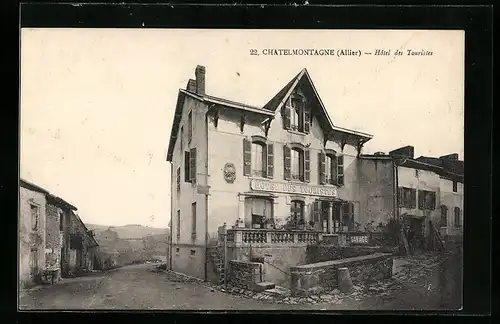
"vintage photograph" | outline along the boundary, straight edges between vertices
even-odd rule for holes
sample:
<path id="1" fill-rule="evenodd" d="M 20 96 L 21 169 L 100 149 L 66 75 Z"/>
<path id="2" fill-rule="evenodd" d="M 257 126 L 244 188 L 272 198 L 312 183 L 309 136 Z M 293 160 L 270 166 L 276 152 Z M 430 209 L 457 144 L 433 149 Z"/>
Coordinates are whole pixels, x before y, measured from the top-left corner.
<path id="1" fill-rule="evenodd" d="M 458 310 L 462 309 L 464 206 L 464 30 L 319 30 L 22 28 L 21 32 L 20 75 L 20 152 L 18 278 L 20 310 L 361 310 Z"/>

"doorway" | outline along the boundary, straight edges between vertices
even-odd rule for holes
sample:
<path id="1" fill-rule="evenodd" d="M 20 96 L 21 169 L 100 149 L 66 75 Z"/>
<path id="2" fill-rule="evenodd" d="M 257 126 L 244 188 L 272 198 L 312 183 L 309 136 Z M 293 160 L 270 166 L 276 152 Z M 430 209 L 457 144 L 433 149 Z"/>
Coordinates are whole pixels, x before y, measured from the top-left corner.
<path id="1" fill-rule="evenodd" d="M 331 207 L 331 203 L 329 202 L 322 201 L 321 203 L 320 214 L 320 222 L 322 230 L 324 233 L 328 233 L 329 229 L 329 221 L 330 223 L 329 215 L 329 211 Z"/>

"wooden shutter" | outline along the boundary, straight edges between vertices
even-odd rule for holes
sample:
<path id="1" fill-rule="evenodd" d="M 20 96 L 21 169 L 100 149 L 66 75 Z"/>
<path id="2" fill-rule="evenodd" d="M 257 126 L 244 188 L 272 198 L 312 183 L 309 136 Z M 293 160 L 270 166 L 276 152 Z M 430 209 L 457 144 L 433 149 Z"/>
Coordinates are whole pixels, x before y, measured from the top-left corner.
<path id="1" fill-rule="evenodd" d="M 418 193 L 418 207 L 421 211 L 422 210 L 424 209 L 425 197 L 425 191 L 421 190 L 419 190 Z"/>
<path id="2" fill-rule="evenodd" d="M 353 229 L 354 231 L 354 203 L 350 202 L 349 204 L 348 202 L 349 210 L 349 217 L 348 230 L 352 231 Z"/>
<path id="3" fill-rule="evenodd" d="M 310 174 L 311 170 L 310 165 L 310 151 L 308 150 L 304 150 L 304 181 L 306 182 L 310 182 Z"/>
<path id="4" fill-rule="evenodd" d="M 397 188 L 398 190 L 398 205 L 399 207 L 403 207 L 404 206 L 403 197 L 403 187 L 399 187 Z"/>
<path id="5" fill-rule="evenodd" d="M 337 155 L 337 184 L 340 185 L 344 185 L 344 159 L 343 155 L 339 155 L 338 157 Z"/>
<path id="6" fill-rule="evenodd" d="M 416 189 L 413 189 L 412 187 L 411 191 L 410 206 L 412 209 L 416 208 L 416 198 L 417 192 L 416 194 Z"/>
<path id="7" fill-rule="evenodd" d="M 190 166 L 191 161 L 190 160 L 190 153 L 189 151 L 185 151 L 184 166 L 184 172 L 185 182 L 189 182 L 191 181 Z"/>
<path id="8" fill-rule="evenodd" d="M 285 103 L 283 107 L 283 114 L 282 112 L 283 118 L 283 124 L 285 129 L 290 129 L 291 125 L 291 109 L 287 104 L 289 103 Z"/>
<path id="9" fill-rule="evenodd" d="M 286 180 L 290 180 L 291 178 L 291 149 L 285 145 L 283 146 L 284 160 L 284 179 Z"/>
<path id="10" fill-rule="evenodd" d="M 176 178 L 177 188 L 177 192 L 180 192 L 180 167 L 178 167 L 177 172 Z"/>
<path id="11" fill-rule="evenodd" d="M 314 201 L 312 205 L 312 220 L 315 222 L 319 222 L 320 220 L 320 202 L 318 201 Z"/>
<path id="12" fill-rule="evenodd" d="M 274 147 L 272 143 L 268 144 L 267 145 L 267 175 L 266 173 L 267 178 L 273 178 L 274 172 Z"/>
<path id="13" fill-rule="evenodd" d="M 251 173 L 251 168 L 252 150 L 251 152 L 252 146 L 252 142 L 244 137 L 243 142 L 243 159 L 244 161 L 243 172 L 245 176 L 249 176 Z"/>
<path id="14" fill-rule="evenodd" d="M 305 133 L 309 133 L 310 131 L 310 110 L 308 106 L 304 103 L 302 103 L 302 107 L 304 112 L 303 114 L 304 124 L 304 131 Z"/>
<path id="15" fill-rule="evenodd" d="M 325 184 L 326 182 L 326 169 L 325 171 L 326 166 L 325 162 L 326 156 L 324 153 L 320 152 L 318 154 L 318 161 L 319 179 L 319 183 L 321 184 Z"/>
<path id="16" fill-rule="evenodd" d="M 196 148 L 192 148 L 190 151 L 190 179 L 192 183 L 196 183 L 196 173 L 197 175 L 196 168 L 196 156 L 197 156 L 196 152 Z"/>

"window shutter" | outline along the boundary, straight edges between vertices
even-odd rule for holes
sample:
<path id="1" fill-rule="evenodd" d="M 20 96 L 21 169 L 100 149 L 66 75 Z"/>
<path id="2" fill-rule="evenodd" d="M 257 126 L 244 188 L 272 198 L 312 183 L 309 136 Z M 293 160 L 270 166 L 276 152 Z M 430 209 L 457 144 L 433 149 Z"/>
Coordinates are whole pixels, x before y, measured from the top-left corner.
<path id="1" fill-rule="evenodd" d="M 273 178 L 274 170 L 274 147 L 272 143 L 271 144 L 267 144 L 267 175 L 266 173 L 267 178 Z"/>
<path id="2" fill-rule="evenodd" d="M 305 150 L 304 153 L 304 181 L 306 182 L 310 182 L 310 152 L 309 150 Z"/>
<path id="3" fill-rule="evenodd" d="M 243 172 L 245 176 L 249 176 L 251 173 L 251 165 L 252 153 L 251 148 L 252 150 L 252 145 L 251 141 L 245 138 L 243 140 L 243 159 L 244 161 Z"/>
<path id="4" fill-rule="evenodd" d="M 320 205 L 319 201 L 314 201 L 312 205 L 312 220 L 315 222 L 319 222 L 320 220 Z"/>
<path id="5" fill-rule="evenodd" d="M 190 171 L 190 162 L 191 164 L 190 157 L 190 153 L 189 151 L 185 151 L 184 168 L 184 172 L 185 182 L 189 182 L 191 181 L 190 176 L 191 176 Z"/>
<path id="6" fill-rule="evenodd" d="M 416 208 L 416 189 L 411 189 L 411 195 L 410 206 L 412 209 Z"/>
<path id="7" fill-rule="evenodd" d="M 350 202 L 349 204 L 348 202 L 349 210 L 349 219 L 348 228 L 349 230 L 353 230 L 354 228 L 354 203 Z"/>
<path id="8" fill-rule="evenodd" d="M 285 145 L 283 146 L 284 158 L 284 179 L 286 180 L 290 180 L 291 178 L 291 149 Z"/>
<path id="9" fill-rule="evenodd" d="M 283 124 L 285 129 L 290 129 L 291 125 L 291 108 L 285 102 L 285 104 L 283 107 Z"/>
<path id="10" fill-rule="evenodd" d="M 423 190 L 419 190 L 418 193 L 418 208 L 421 210 L 425 209 L 424 208 L 425 196 L 425 192 Z"/>
<path id="11" fill-rule="evenodd" d="M 303 115 L 304 121 L 304 131 L 305 133 L 309 133 L 310 131 L 310 112 L 309 107 L 306 106 L 304 102 L 302 105 L 304 113 Z"/>
<path id="12" fill-rule="evenodd" d="M 432 210 L 435 210 L 436 206 L 436 194 L 437 193 L 433 192 L 431 194 L 430 204 L 429 208 Z"/>
<path id="13" fill-rule="evenodd" d="M 326 156 L 324 153 L 319 152 L 318 155 L 318 160 L 319 178 L 319 183 L 321 184 L 325 184 L 326 182 L 326 172 L 325 168 L 326 168 L 325 162 Z"/>
<path id="14" fill-rule="evenodd" d="M 196 183 L 196 173 L 197 175 L 196 168 L 196 148 L 192 148 L 190 151 L 190 179 L 192 183 Z"/>
<path id="15" fill-rule="evenodd" d="M 398 190 L 398 205 L 399 207 L 403 207 L 404 206 L 403 197 L 403 187 L 399 187 Z"/>
<path id="16" fill-rule="evenodd" d="M 337 155 L 337 184 L 340 185 L 344 185 L 344 160 L 343 155 L 339 155 L 338 157 Z"/>
<path id="17" fill-rule="evenodd" d="M 180 167 L 178 167 L 177 172 L 176 180 L 177 184 L 177 192 L 180 192 Z"/>

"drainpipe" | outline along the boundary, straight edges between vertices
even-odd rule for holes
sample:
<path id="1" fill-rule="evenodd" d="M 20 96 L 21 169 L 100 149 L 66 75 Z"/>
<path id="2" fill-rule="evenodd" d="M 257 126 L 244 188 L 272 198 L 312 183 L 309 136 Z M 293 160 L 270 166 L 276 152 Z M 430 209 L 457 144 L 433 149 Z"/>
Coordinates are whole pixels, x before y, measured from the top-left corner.
<path id="1" fill-rule="evenodd" d="M 171 191 L 171 218 L 170 225 L 169 252 L 169 261 L 168 259 L 169 265 L 169 270 L 172 270 L 172 254 L 173 246 L 172 248 L 173 240 L 173 226 L 174 220 L 172 220 L 173 216 L 172 210 L 173 202 L 172 189 Z M 174 163 L 170 162 L 171 170 L 171 190 L 172 188 L 172 184 L 173 168 L 173 164 Z M 181 155 L 181 159 L 183 158 Z"/>
<path id="2" fill-rule="evenodd" d="M 208 281 L 208 260 L 209 256 L 208 245 L 208 224 L 209 202 L 209 194 L 207 189 L 205 193 L 205 262 L 204 277 L 205 281 Z M 209 146 L 208 133 L 209 135 L 208 128 L 209 125 L 208 120 L 209 120 L 208 115 L 212 107 L 216 105 L 212 104 L 208 108 L 205 114 L 205 135 L 206 143 L 205 149 L 206 149 L 205 172 L 205 184 L 208 188 L 208 171 L 209 163 L 208 165 L 209 155 Z"/>

